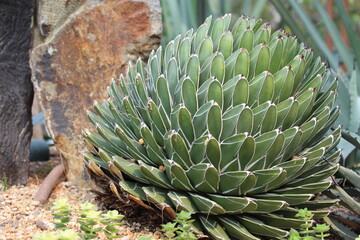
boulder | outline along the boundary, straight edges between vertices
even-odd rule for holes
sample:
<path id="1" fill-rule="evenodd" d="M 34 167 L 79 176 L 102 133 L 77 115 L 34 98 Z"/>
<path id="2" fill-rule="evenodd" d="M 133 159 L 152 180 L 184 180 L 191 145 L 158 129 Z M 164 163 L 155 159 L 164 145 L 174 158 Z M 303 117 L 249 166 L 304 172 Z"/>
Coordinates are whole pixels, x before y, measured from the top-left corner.
<path id="1" fill-rule="evenodd" d="M 117 78 L 121 73 L 125 73 L 128 61 L 134 61 L 139 57 L 145 60 L 150 52 L 159 45 L 161 30 L 161 12 L 159 0 L 86 0 L 63 21 L 61 25 L 54 29 L 46 36 L 45 40 L 34 48 L 31 54 L 32 80 L 39 97 L 40 104 L 43 110 L 47 127 L 64 162 L 68 179 L 76 183 L 83 183 L 83 153 L 87 151 L 82 138 L 82 129 L 93 128 L 86 115 L 86 110 L 91 109 L 94 101 L 100 101 L 107 97 L 106 89 L 112 78 Z"/>
<path id="2" fill-rule="evenodd" d="M 27 184 L 28 179 L 29 157 L 29 146 L 31 138 L 31 106 L 33 99 L 33 88 L 31 80 L 31 71 L 29 65 L 29 52 L 31 45 L 31 25 L 33 9 L 33 0 L 2 0 L 0 3 L 0 181 L 7 179 L 7 183 L 11 185 L 16 184 L 18 185 Z"/>

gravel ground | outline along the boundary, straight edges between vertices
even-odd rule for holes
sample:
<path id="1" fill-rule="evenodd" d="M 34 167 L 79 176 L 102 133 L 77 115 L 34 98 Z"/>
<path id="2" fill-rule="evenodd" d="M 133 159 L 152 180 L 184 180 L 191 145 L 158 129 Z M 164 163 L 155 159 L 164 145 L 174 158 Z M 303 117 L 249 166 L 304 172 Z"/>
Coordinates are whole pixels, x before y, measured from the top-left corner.
<path id="1" fill-rule="evenodd" d="M 37 162 L 31 163 L 29 183 L 27 186 L 13 186 L 5 191 L 0 192 L 0 240 L 23 240 L 32 239 L 34 235 L 49 231 L 55 231 L 53 223 L 53 218 L 50 209 L 55 200 L 63 198 L 67 198 L 74 210 L 78 210 L 79 204 L 87 201 L 95 204 L 94 200 L 95 196 L 87 189 L 79 189 L 68 182 L 62 182 L 55 188 L 47 202 L 39 202 L 32 199 L 43 179 L 52 168 L 59 163 L 59 158 L 52 158 L 52 160 L 45 162 Z M 159 227 L 152 227 L 152 233 L 148 227 L 136 222 L 132 222 L 120 227 L 120 232 L 123 236 L 121 240 L 135 239 L 139 236 L 144 235 L 151 235 L 158 239 L 161 235 Z M 76 215 L 69 224 L 70 228 L 77 231 L 79 227 L 76 221 Z M 101 236 L 97 239 L 108 239 L 104 236 Z"/>

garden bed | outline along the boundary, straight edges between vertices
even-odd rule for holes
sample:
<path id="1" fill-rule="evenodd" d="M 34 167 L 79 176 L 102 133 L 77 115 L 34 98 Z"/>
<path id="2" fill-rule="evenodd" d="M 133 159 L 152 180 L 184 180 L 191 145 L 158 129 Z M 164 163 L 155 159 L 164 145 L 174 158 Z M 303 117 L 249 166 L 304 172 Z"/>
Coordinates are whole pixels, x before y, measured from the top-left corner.
<path id="1" fill-rule="evenodd" d="M 95 194 L 91 193 L 88 189 L 79 188 L 68 182 L 59 183 L 46 202 L 40 202 L 32 199 L 43 180 L 53 167 L 60 163 L 59 157 L 53 157 L 50 161 L 44 162 L 32 162 L 30 168 L 29 184 L 26 186 L 13 186 L 6 190 L 0 193 L 0 234 L 0 239 L 13 240 L 19 239 L 24 240 L 32 239 L 34 235 L 49 231 L 57 231 L 54 229 L 53 218 L 50 208 L 55 200 L 63 198 L 67 198 L 73 209 L 74 210 L 79 210 L 79 204 L 87 201 L 95 204 Z M 161 235 L 159 226 L 154 226 L 153 222 L 146 223 L 146 215 L 136 221 L 132 219 L 127 220 L 127 224 L 119 228 L 123 237 L 119 239 L 135 239 L 139 236 L 144 235 L 151 235 L 157 239 Z M 78 231 L 79 227 L 75 216 L 69 224 L 71 229 Z M 103 234 L 97 239 L 107 239 Z"/>

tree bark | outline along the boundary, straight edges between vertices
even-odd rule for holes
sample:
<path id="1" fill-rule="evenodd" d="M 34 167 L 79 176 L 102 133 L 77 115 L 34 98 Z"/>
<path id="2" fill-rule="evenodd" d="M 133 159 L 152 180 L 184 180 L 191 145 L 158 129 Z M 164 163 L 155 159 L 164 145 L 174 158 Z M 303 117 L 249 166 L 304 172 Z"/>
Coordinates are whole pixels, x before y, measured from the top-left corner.
<path id="1" fill-rule="evenodd" d="M 27 184 L 28 177 L 29 157 L 30 152 L 29 147 L 31 136 L 31 108 L 33 97 L 33 86 L 31 80 L 31 73 L 29 65 L 29 51 L 31 44 L 31 31 L 30 27 L 33 10 L 33 0 L 0 0 L 0 178 L 2 179 L 6 176 L 9 184 Z"/>

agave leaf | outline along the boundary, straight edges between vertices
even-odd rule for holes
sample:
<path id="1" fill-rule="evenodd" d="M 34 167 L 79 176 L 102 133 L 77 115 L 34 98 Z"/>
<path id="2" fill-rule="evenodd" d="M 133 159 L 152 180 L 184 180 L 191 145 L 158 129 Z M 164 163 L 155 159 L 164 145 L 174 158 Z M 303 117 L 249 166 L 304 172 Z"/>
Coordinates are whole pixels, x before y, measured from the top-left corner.
<path id="1" fill-rule="evenodd" d="M 293 98 L 291 100 L 291 105 L 289 109 L 286 109 L 286 115 L 282 115 L 283 119 L 281 123 L 281 129 L 284 130 L 288 129 L 293 126 L 296 119 L 296 117 L 298 113 L 298 108 L 299 106 L 298 101 Z"/>
<path id="2" fill-rule="evenodd" d="M 255 184 L 256 182 L 256 178 L 254 174 L 248 171 L 224 171 L 220 176 L 220 182 L 219 184 L 220 192 L 226 195 L 241 195 L 241 185 L 245 185 L 245 183 L 252 188 Z"/>
<path id="3" fill-rule="evenodd" d="M 179 192 L 170 192 L 167 194 L 170 199 L 177 210 L 191 212 L 198 212 L 198 210 L 191 199 L 187 194 Z"/>
<path id="4" fill-rule="evenodd" d="M 272 103 L 267 110 L 262 122 L 261 121 L 260 133 L 263 134 L 271 131 L 274 130 L 277 120 L 277 109 L 275 105 L 275 104 Z"/>
<path id="5" fill-rule="evenodd" d="M 173 149 L 173 153 L 172 160 L 173 160 L 181 166 L 182 168 L 187 169 L 192 166 L 192 163 L 190 157 L 188 148 L 184 140 L 179 134 L 175 133 L 171 135 L 171 144 Z"/>
<path id="6" fill-rule="evenodd" d="M 148 165 L 141 161 L 139 161 L 140 169 L 141 172 L 144 177 L 152 184 L 156 186 L 168 189 L 172 189 L 174 188 L 171 184 L 165 173 L 158 169 L 154 167 Z"/>
<path id="7" fill-rule="evenodd" d="M 200 64 L 198 56 L 195 54 L 192 54 L 187 62 L 186 69 L 186 73 L 193 82 L 194 85 L 196 89 L 199 87 L 200 69 Z"/>
<path id="8" fill-rule="evenodd" d="M 157 94 L 163 107 L 165 110 L 168 116 L 170 116 L 172 103 L 172 99 L 170 93 L 168 85 L 168 82 L 162 74 L 158 79 L 157 82 Z"/>
<path id="9" fill-rule="evenodd" d="M 341 166 L 339 166 L 339 173 L 352 183 L 356 188 L 360 189 L 360 176 L 354 171 L 348 168 Z"/>
<path id="10" fill-rule="evenodd" d="M 227 31 L 223 33 L 219 41 L 218 47 L 218 51 L 219 51 L 223 54 L 224 58 L 225 59 L 226 59 L 230 56 L 233 51 L 233 36 L 230 31 Z"/>
<path id="11" fill-rule="evenodd" d="M 207 99 L 208 89 L 210 85 L 216 79 L 213 77 L 211 77 L 205 81 L 197 91 L 198 103 L 199 106 L 203 106 L 204 104 L 208 102 Z"/>
<path id="12" fill-rule="evenodd" d="M 211 200 L 206 197 L 203 196 L 195 193 L 189 192 L 189 194 L 194 203 L 199 210 L 199 212 L 209 214 L 209 213 L 214 215 L 223 214 L 226 212 L 225 209 L 214 201 Z"/>
<path id="13" fill-rule="evenodd" d="M 203 162 L 205 155 L 206 151 L 206 147 L 210 136 L 206 135 L 199 138 L 195 141 L 193 142 L 191 147 L 190 152 L 191 159 L 194 164 L 198 164 L 202 162 Z"/>
<path id="14" fill-rule="evenodd" d="M 339 168 L 339 164 L 337 164 L 332 166 L 326 165 L 322 165 L 318 167 L 314 167 L 312 168 L 308 171 L 301 174 L 299 178 L 288 183 L 288 184 L 285 185 L 289 187 L 294 186 L 298 186 L 303 185 L 314 182 L 317 182 L 327 178 L 328 177 L 333 175 L 337 172 Z"/>
<path id="15" fill-rule="evenodd" d="M 240 52 L 238 56 L 235 61 L 234 69 L 233 70 L 233 74 L 234 76 L 241 75 L 247 78 L 249 77 L 250 65 L 250 57 L 247 48 L 240 48 Z M 250 48 L 250 45 L 246 47 Z"/>
<path id="16" fill-rule="evenodd" d="M 284 168 L 282 169 L 286 170 L 286 181 L 288 181 L 293 178 L 294 175 L 299 173 L 299 172 L 303 167 L 305 164 L 307 160 L 305 157 L 303 158 L 296 158 L 292 160 L 287 161 L 274 166 L 271 168 Z M 278 187 L 276 186 L 272 186 L 271 189 L 273 189 L 273 187 Z"/>
<path id="17" fill-rule="evenodd" d="M 227 234 L 224 230 L 222 226 L 212 217 L 204 217 L 200 216 L 199 218 L 204 228 L 209 234 L 213 239 L 218 240 L 230 240 L 229 236 Z"/>
<path id="18" fill-rule="evenodd" d="M 154 55 L 149 61 L 149 65 L 148 69 L 149 71 L 153 82 L 156 83 L 157 77 L 159 76 L 161 64 L 160 66 L 158 56 Z"/>
<path id="19" fill-rule="evenodd" d="M 127 149 L 137 160 L 141 160 L 147 163 L 147 164 L 154 165 L 154 163 L 148 158 L 146 150 L 140 143 L 132 139 L 125 135 L 125 134 L 116 124 L 115 129 L 115 131 L 116 133 L 124 144 L 126 145 Z"/>
<path id="20" fill-rule="evenodd" d="M 335 189 L 330 189 L 330 190 L 334 195 L 338 195 L 340 199 L 348 205 L 350 209 L 357 213 L 358 214 L 360 214 L 360 203 L 359 203 L 356 201 L 344 191 L 341 187 L 337 186 L 335 186 Z"/>
<path id="21" fill-rule="evenodd" d="M 269 225 L 283 229 L 298 228 L 300 228 L 300 225 L 305 224 L 305 221 L 303 220 L 298 219 L 294 218 L 284 218 L 284 217 L 280 215 L 273 214 L 267 213 L 269 214 L 265 214 L 259 215 L 259 218 L 267 224 L 269 224 Z"/>
<path id="22" fill-rule="evenodd" d="M 242 225 L 243 225 L 249 230 L 253 233 L 263 236 L 267 236 L 273 238 L 284 238 L 288 236 L 288 232 L 265 224 L 261 221 L 252 217 L 242 216 L 241 217 L 237 216 L 237 218 Z M 260 225 L 263 227 L 259 228 L 259 226 Z"/>
<path id="23" fill-rule="evenodd" d="M 213 103 L 211 107 L 208 112 L 207 121 L 207 128 L 209 132 L 214 138 L 219 139 L 221 134 L 223 125 L 222 122 L 222 111 L 220 107 L 216 102 L 211 102 Z"/>
<path id="24" fill-rule="evenodd" d="M 244 108 L 246 104 L 242 104 L 230 109 L 224 113 L 222 117 L 223 121 L 223 127 L 221 135 L 220 140 L 223 140 L 232 136 L 236 131 L 236 127 L 238 122 L 239 116 L 239 115 Z"/>
<path id="25" fill-rule="evenodd" d="M 225 209 L 227 213 L 232 214 L 238 214 L 255 210 L 257 208 L 257 204 L 253 201 L 248 198 L 238 197 L 226 196 L 214 194 L 208 194 L 209 198 L 217 203 Z"/>
<path id="26" fill-rule="evenodd" d="M 125 117 L 124 113 L 121 113 L 114 104 L 113 102 L 109 101 L 109 108 L 111 112 L 114 117 L 116 122 L 125 133 L 130 137 L 134 139 L 138 138 L 137 137 L 132 130 L 131 124 L 127 118 L 128 117 Z M 149 122 L 148 118 L 144 118 L 144 122 L 145 120 L 148 124 Z M 96 124 L 95 122 L 94 124 Z"/>
<path id="27" fill-rule="evenodd" d="M 207 101 L 211 101 L 212 100 L 216 102 L 219 105 L 222 110 L 223 108 L 223 92 L 221 83 L 217 80 L 215 78 L 215 80 L 211 82 L 208 88 L 207 95 Z"/>
<path id="28" fill-rule="evenodd" d="M 191 116 L 191 114 L 186 107 L 181 107 L 179 111 L 178 120 L 180 128 L 184 135 L 189 145 L 192 144 L 195 138 L 195 132 Z"/>
<path id="29" fill-rule="evenodd" d="M 86 162 L 90 162 L 90 161 L 95 163 L 95 164 L 100 166 L 102 168 L 108 170 L 108 164 L 107 164 L 103 161 L 102 160 L 102 159 L 91 154 L 85 154 L 84 157 Z"/>
<path id="30" fill-rule="evenodd" d="M 300 129 L 302 133 L 300 142 L 301 142 L 300 146 L 301 146 L 308 141 L 311 137 L 315 135 L 316 129 L 317 123 L 316 125 L 317 120 L 316 118 L 312 118 L 312 119 L 308 121 L 303 123 L 300 127 Z"/>
<path id="31" fill-rule="evenodd" d="M 360 149 L 360 144 L 359 139 L 360 141 L 360 135 L 359 137 L 356 133 L 344 130 L 342 130 L 342 137 L 346 140 L 352 144 L 357 148 Z"/>
<path id="32" fill-rule="evenodd" d="M 284 45 L 283 38 L 281 35 L 278 35 L 278 37 L 272 41 L 271 41 L 269 45 L 270 49 L 270 55 L 271 59 L 270 62 L 269 71 L 274 74 L 274 73 L 278 71 L 281 61 L 283 54 L 283 49 Z"/>
<path id="33" fill-rule="evenodd" d="M 251 198 L 251 200 L 255 202 L 257 206 L 256 209 L 250 211 L 248 212 L 255 213 L 265 213 L 277 211 L 285 208 L 289 206 L 289 204 L 288 203 L 284 201 L 274 200 L 256 199 Z"/>
<path id="34" fill-rule="evenodd" d="M 198 29 L 194 35 L 193 40 L 193 47 L 194 49 L 198 49 L 198 48 L 205 37 L 207 36 L 210 25 L 205 22 L 201 25 L 200 25 Z"/>
<path id="35" fill-rule="evenodd" d="M 211 137 L 210 137 L 207 144 L 206 149 L 206 158 L 210 164 L 219 170 L 220 170 L 220 164 L 222 160 L 221 157 L 222 155 L 220 145 L 218 141 L 215 138 Z"/>
<path id="36" fill-rule="evenodd" d="M 154 101 L 153 101 L 150 99 L 147 104 L 147 111 L 148 111 L 154 125 L 160 132 L 161 134 L 165 134 L 166 131 L 169 130 L 170 124 L 167 120 L 162 117 L 157 106 Z"/>
<path id="37" fill-rule="evenodd" d="M 274 96 L 275 85 L 273 76 L 271 75 L 268 76 L 270 77 L 266 77 L 262 86 L 259 93 L 258 97 L 258 103 L 259 105 L 267 101 L 272 101 Z"/>
<path id="38" fill-rule="evenodd" d="M 164 161 L 164 163 L 166 170 L 165 172 L 167 176 L 171 183 L 171 185 L 178 189 L 186 191 L 193 191 L 195 190 L 192 186 L 189 179 L 188 178 L 185 171 L 180 165 L 173 161 L 169 160 L 168 161 Z"/>
<path id="39" fill-rule="evenodd" d="M 241 169 L 245 171 L 248 166 L 248 165 L 252 163 L 252 160 L 255 153 L 256 146 L 255 139 L 251 136 L 247 136 L 243 143 L 242 144 L 239 151 L 238 157 Z"/>
<path id="40" fill-rule="evenodd" d="M 193 118 L 195 133 L 196 138 L 198 138 L 202 136 L 206 127 L 206 124 L 208 119 L 208 115 L 209 111 L 211 108 L 215 103 L 212 101 L 205 104 L 201 107 L 198 110 L 195 114 Z"/>
<path id="41" fill-rule="evenodd" d="M 224 31 L 226 31 L 225 25 L 225 21 L 224 17 L 220 17 L 215 21 L 213 26 L 212 29 L 211 33 L 211 37 L 215 43 L 216 42 L 217 42 L 219 38 L 220 38 Z"/>
<path id="42" fill-rule="evenodd" d="M 336 232 L 336 234 L 346 240 L 352 240 L 357 238 L 358 236 L 359 235 L 354 232 L 350 231 L 349 228 L 345 226 L 341 223 L 334 219 L 328 218 L 330 217 L 325 217 L 324 220 L 326 224 L 330 225 L 332 230 Z"/>
<path id="43" fill-rule="evenodd" d="M 193 81 L 189 78 L 185 78 L 183 82 L 182 83 L 182 100 L 187 109 L 189 110 L 193 117 L 196 112 L 198 107 L 198 104 L 196 92 L 196 88 Z"/>
<path id="44" fill-rule="evenodd" d="M 190 37 L 185 37 L 180 43 L 178 52 L 179 66 L 181 70 L 185 68 L 184 67 L 190 56 L 191 42 L 189 38 Z"/>
<path id="45" fill-rule="evenodd" d="M 172 40 L 166 45 L 163 58 L 164 63 L 164 67 L 165 71 L 168 69 L 168 65 L 171 58 L 175 57 L 174 51 L 175 53 L 175 44 L 174 40 Z M 139 71 L 141 68 L 136 69 Z"/>
<path id="46" fill-rule="evenodd" d="M 219 181 L 220 179 L 219 174 L 215 167 L 210 164 L 206 163 L 201 163 L 191 167 L 187 172 L 187 175 L 193 187 L 197 190 L 203 192 L 212 193 L 216 193 L 219 187 Z"/>
<path id="47" fill-rule="evenodd" d="M 199 58 L 199 60 L 201 68 L 203 68 L 205 63 L 213 53 L 213 42 L 211 38 L 209 37 L 205 37 L 201 43 L 198 49 L 200 49 L 197 51 Z M 203 81 L 205 79 L 203 79 L 199 82 L 199 86 L 201 86 L 204 81 Z"/>
<path id="48" fill-rule="evenodd" d="M 268 70 L 269 69 L 270 61 L 270 49 L 267 45 L 266 43 L 263 43 L 259 45 L 262 47 L 260 47 L 258 55 L 251 59 L 251 65 L 250 67 L 254 66 L 254 75 L 252 76 L 256 76 L 261 73 Z"/>
<path id="49" fill-rule="evenodd" d="M 141 200 L 146 200 L 146 195 L 142 188 L 145 186 L 142 184 L 136 183 L 129 181 L 120 181 L 119 184 L 122 190 L 129 193 L 133 196 Z"/>
<path id="50" fill-rule="evenodd" d="M 167 67 L 166 76 L 167 81 L 168 79 L 168 84 L 169 88 L 170 96 L 174 96 L 175 90 L 176 85 L 178 84 L 179 78 L 178 64 L 176 58 L 174 58 L 174 57 L 170 59 Z"/>
<path id="51" fill-rule="evenodd" d="M 162 165 L 165 158 L 165 156 L 161 148 L 157 145 L 156 141 L 151 132 L 145 124 L 142 124 L 141 127 L 141 134 L 146 146 L 147 154 L 148 155 L 150 160 L 157 165 Z"/>
<path id="52" fill-rule="evenodd" d="M 265 169 L 271 166 L 278 157 L 282 154 L 285 142 L 285 136 L 283 132 L 279 131 L 279 132 L 271 147 L 269 148 L 267 153 L 265 157 L 265 165 L 264 167 Z"/>
<path id="53" fill-rule="evenodd" d="M 210 69 L 210 76 L 212 76 L 216 78 L 220 83 L 222 83 L 224 82 L 225 72 L 225 61 L 224 57 L 221 52 L 217 52 L 212 60 L 211 66 Z"/>
<path id="54" fill-rule="evenodd" d="M 99 148 L 101 148 L 109 153 L 113 154 L 114 155 L 121 155 L 122 153 L 116 148 L 111 144 L 105 140 L 102 136 L 94 132 L 87 130 L 86 129 L 83 133 L 83 136 L 92 144 L 96 147 Z M 126 153 L 125 157 L 129 157 L 131 156 L 127 153 Z"/>
<path id="55" fill-rule="evenodd" d="M 333 199 L 329 200 L 314 200 L 297 205 L 295 206 L 300 209 L 306 208 L 310 210 L 315 210 L 321 208 L 327 208 L 332 206 L 339 202 L 339 200 L 337 199 Z"/>
<path id="56" fill-rule="evenodd" d="M 254 44 L 253 42 L 254 38 L 254 30 L 250 28 L 252 27 L 247 27 L 245 31 L 241 34 L 240 33 L 241 38 L 240 36 L 238 43 L 239 48 L 243 48 L 250 52 L 253 48 Z M 235 47 L 237 44 L 237 42 L 235 42 Z"/>
<path id="57" fill-rule="evenodd" d="M 315 89 L 311 88 L 310 89 L 299 96 L 298 96 L 297 100 L 299 104 L 298 109 L 298 117 L 297 115 L 298 122 L 304 119 L 308 118 L 309 115 L 312 108 L 311 106 L 312 106 L 315 96 Z"/>
<path id="58" fill-rule="evenodd" d="M 276 139 L 279 134 L 279 130 L 273 130 L 273 131 L 265 133 L 255 138 L 255 148 L 254 155 L 253 155 L 251 163 L 250 163 L 246 166 L 246 170 L 252 169 L 251 170 L 259 169 L 263 169 L 265 163 L 261 164 L 262 166 L 257 165 L 257 162 L 262 159 L 265 159 L 263 158 L 262 158 L 271 146 L 272 146 Z"/>
<path id="59" fill-rule="evenodd" d="M 225 171 L 223 170 L 226 169 L 233 159 L 235 159 L 237 155 L 241 145 L 245 139 L 246 138 L 246 134 L 238 134 L 224 140 L 220 145 L 221 149 L 220 166 L 221 171 Z"/>
<path id="60" fill-rule="evenodd" d="M 230 235 L 234 236 L 239 239 L 250 240 L 260 240 L 260 238 L 256 237 L 250 233 L 247 229 L 236 220 L 232 218 L 228 217 L 219 217 L 218 219 L 220 222 Z"/>
<path id="61" fill-rule="evenodd" d="M 283 162 L 287 160 L 292 156 L 293 156 L 295 152 L 298 147 L 301 140 L 302 133 L 300 129 L 297 127 L 293 127 L 295 128 L 290 128 L 284 131 L 285 139 L 284 148 L 285 150 L 282 157 L 281 162 Z"/>
<path id="62" fill-rule="evenodd" d="M 281 188 L 274 190 L 273 191 L 277 193 L 286 194 L 292 194 L 299 193 L 297 194 L 310 193 L 316 193 L 321 192 L 325 190 L 331 185 L 331 181 L 320 181 L 322 182 L 311 183 L 300 186 L 292 187 L 287 187 Z"/>
<path id="63" fill-rule="evenodd" d="M 125 173 L 126 175 L 132 179 L 142 183 L 149 183 L 141 172 L 140 167 L 139 165 L 135 163 L 128 160 L 126 160 L 118 156 L 113 156 L 113 158 L 115 166 L 121 170 L 121 172 Z"/>
<path id="64" fill-rule="evenodd" d="M 254 112 L 247 106 L 245 106 L 241 112 L 240 112 L 236 129 L 236 133 L 250 133 L 253 131 L 254 123 Z"/>
<path id="65" fill-rule="evenodd" d="M 260 91 L 262 88 L 267 78 L 273 78 L 273 77 L 270 72 L 262 72 L 262 73 L 258 75 L 253 79 L 249 82 L 249 98 L 247 104 L 250 106 L 256 107 L 259 104 L 255 103 L 258 98 Z M 268 80 L 266 81 L 272 81 L 270 80 L 272 79 Z"/>
<path id="66" fill-rule="evenodd" d="M 248 193 L 249 194 L 254 195 L 252 194 L 260 193 L 264 191 L 268 188 L 268 185 L 271 185 L 272 182 L 281 176 L 283 169 L 279 168 L 275 168 L 277 169 L 266 169 L 253 171 L 253 174 L 257 177 L 256 184 Z"/>
<path id="67" fill-rule="evenodd" d="M 306 202 L 315 196 L 312 194 L 284 194 L 268 193 L 264 193 L 266 194 L 256 195 L 252 196 L 261 199 L 275 200 L 284 201 L 292 205 L 300 204 Z"/>
<path id="68" fill-rule="evenodd" d="M 156 204 L 165 204 L 169 206 L 172 206 L 172 203 L 170 199 L 167 195 L 167 191 L 165 191 L 155 187 L 145 187 L 145 186 L 141 188 L 144 192 L 146 196 L 147 201 Z"/>
<path id="69" fill-rule="evenodd" d="M 233 107 L 237 106 L 238 105 L 247 103 L 249 98 L 249 85 L 246 79 L 241 77 L 240 77 L 239 81 L 236 84 L 233 89 L 233 94 L 230 102 Z"/>

